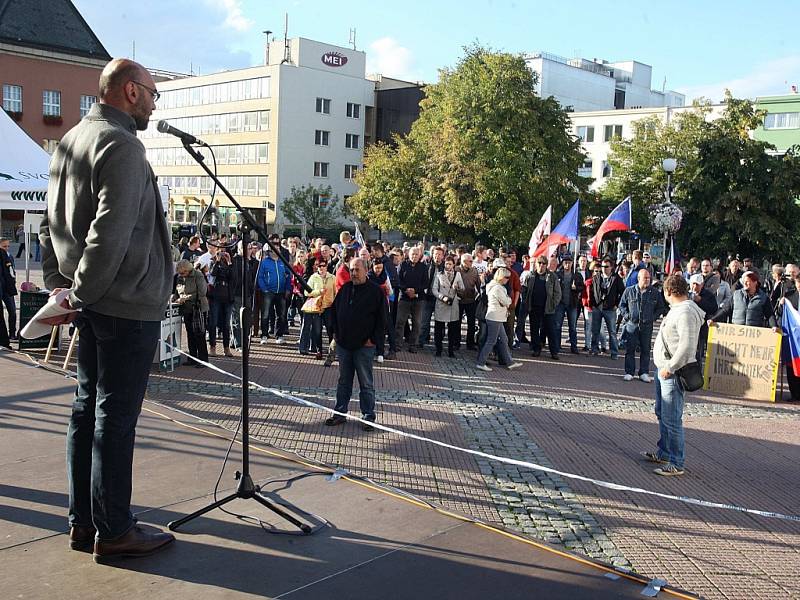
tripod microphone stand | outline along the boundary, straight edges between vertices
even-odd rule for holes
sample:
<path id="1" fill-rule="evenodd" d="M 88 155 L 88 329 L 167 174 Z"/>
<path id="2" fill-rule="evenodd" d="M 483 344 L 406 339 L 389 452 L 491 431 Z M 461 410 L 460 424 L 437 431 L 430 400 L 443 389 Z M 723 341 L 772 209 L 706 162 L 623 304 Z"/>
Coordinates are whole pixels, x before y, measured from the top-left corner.
<path id="1" fill-rule="evenodd" d="M 248 250 L 251 230 L 259 233 L 267 240 L 266 234 L 249 212 L 244 210 L 205 163 L 204 157 L 184 140 L 184 148 L 212 179 L 238 211 L 242 245 L 242 266 L 241 289 L 243 302 L 240 314 L 240 322 L 242 333 L 241 358 L 242 373 L 241 382 L 241 415 L 242 449 L 241 472 L 237 473 L 238 485 L 235 492 L 192 513 L 168 524 L 168 528 L 174 531 L 184 524 L 210 511 L 237 499 L 252 499 L 277 514 L 290 523 L 299 528 L 302 533 L 308 535 L 319 529 L 321 525 L 313 527 L 286 511 L 287 506 L 274 503 L 262 494 L 260 486 L 255 484 L 250 474 L 249 429 L 249 363 L 250 329 L 252 316 L 249 301 Z M 284 264 L 291 269 L 290 265 L 280 251 L 280 247 L 276 248 L 268 241 L 269 246 Z M 306 290 L 311 290 L 302 278 L 297 278 Z M 304 514 L 310 514 L 297 508 L 296 510 Z"/>

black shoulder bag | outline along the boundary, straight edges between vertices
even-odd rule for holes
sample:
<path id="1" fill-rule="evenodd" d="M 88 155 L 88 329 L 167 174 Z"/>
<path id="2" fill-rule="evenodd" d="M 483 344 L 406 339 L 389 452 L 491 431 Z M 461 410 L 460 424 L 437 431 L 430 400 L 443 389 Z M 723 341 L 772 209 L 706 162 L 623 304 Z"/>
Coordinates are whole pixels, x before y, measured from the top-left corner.
<path id="1" fill-rule="evenodd" d="M 681 386 L 685 391 L 692 392 L 701 389 L 704 384 L 704 378 L 701 366 L 698 361 L 693 361 L 676 370 L 674 374 L 679 380 Z M 672 356 L 664 339 L 664 349 L 667 360 L 671 360 Z"/>

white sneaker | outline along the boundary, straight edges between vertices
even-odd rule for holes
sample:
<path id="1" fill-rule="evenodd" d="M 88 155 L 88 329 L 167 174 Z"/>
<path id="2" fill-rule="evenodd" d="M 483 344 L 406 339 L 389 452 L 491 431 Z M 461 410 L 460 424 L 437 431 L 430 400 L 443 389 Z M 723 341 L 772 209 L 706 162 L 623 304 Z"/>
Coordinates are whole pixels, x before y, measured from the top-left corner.
<path id="1" fill-rule="evenodd" d="M 378 363 L 383 363 L 384 361 L 384 357 L 382 355 L 378 355 L 376 360 L 377 360 Z"/>
<path id="2" fill-rule="evenodd" d="M 641 381 L 646 383 L 650 383 L 652 382 L 652 378 L 646 373 L 645 374 L 641 374 L 639 377 Z"/>
<path id="3" fill-rule="evenodd" d="M 263 336 L 260 338 L 260 345 L 263 345 L 267 343 L 269 337 Z"/>
<path id="4" fill-rule="evenodd" d="M 624 376 L 624 380 L 627 381 L 632 381 L 633 379 L 633 375 L 629 374 L 625 374 Z"/>
<path id="5" fill-rule="evenodd" d="M 507 366 L 509 370 L 517 368 L 522 366 L 523 363 L 519 362 L 515 362 Z"/>
<path id="6" fill-rule="evenodd" d="M 492 372 L 492 368 L 487 366 L 488 365 L 476 365 L 476 369 L 488 372 Z"/>
<path id="7" fill-rule="evenodd" d="M 283 345 L 285 342 L 283 337 L 277 337 L 276 341 L 278 345 Z"/>

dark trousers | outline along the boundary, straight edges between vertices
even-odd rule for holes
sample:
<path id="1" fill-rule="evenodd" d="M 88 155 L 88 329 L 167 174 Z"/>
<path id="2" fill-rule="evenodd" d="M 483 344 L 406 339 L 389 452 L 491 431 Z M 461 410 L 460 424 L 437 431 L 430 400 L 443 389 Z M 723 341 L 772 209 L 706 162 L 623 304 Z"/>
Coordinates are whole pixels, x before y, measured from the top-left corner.
<path id="1" fill-rule="evenodd" d="M 311 352 L 322 352 L 322 313 L 310 313 L 301 313 L 302 317 L 301 331 L 299 341 L 299 353 L 304 354 Z"/>
<path id="2" fill-rule="evenodd" d="M 0 346 L 10 348 L 10 344 L 9 333 L 6 324 L 4 316 L 0 309 Z"/>
<path id="3" fill-rule="evenodd" d="M 212 348 L 216 345 L 217 334 L 218 330 L 221 334 L 224 348 L 230 348 L 230 326 L 231 314 L 233 307 L 232 303 L 216 300 L 211 307 L 209 318 L 209 343 Z"/>
<path id="4" fill-rule="evenodd" d="M 182 315 L 187 337 L 187 344 L 190 356 L 197 358 L 203 361 L 208 361 L 208 350 L 204 332 L 194 332 L 192 313 Z"/>
<path id="5" fill-rule="evenodd" d="M 337 385 L 335 411 L 343 413 L 347 413 L 353 386 L 353 379 L 357 376 L 360 390 L 359 395 L 361 412 L 364 418 L 375 421 L 375 397 L 373 381 L 373 360 L 375 356 L 375 347 L 362 347 L 356 350 L 349 350 L 337 344 L 336 352 L 339 363 L 339 377 Z"/>
<path id="6" fill-rule="evenodd" d="M 376 356 L 385 356 L 386 339 L 388 335 L 389 351 L 392 352 L 397 352 L 395 327 L 391 320 L 390 304 L 387 302 L 384 306 L 384 319 L 386 324 L 385 327 L 384 334 L 380 339 L 376 341 Z"/>
<path id="7" fill-rule="evenodd" d="M 460 316 L 459 325 L 461 320 L 466 314 L 466 323 L 467 327 L 466 340 L 466 345 L 468 349 L 473 349 L 477 346 L 476 337 L 476 314 L 477 302 L 471 302 L 467 304 L 460 304 L 459 307 Z M 460 324 L 458 328 L 459 338 L 459 346 L 460 344 Z"/>
<path id="8" fill-rule="evenodd" d="M 435 310 L 436 298 L 434 297 L 429 297 L 422 301 L 422 312 L 420 322 L 420 327 L 418 339 L 418 344 L 421 345 L 430 341 L 430 324 Z M 412 341 L 416 340 L 412 337 Z"/>
<path id="9" fill-rule="evenodd" d="M 434 326 L 434 339 L 436 350 L 440 354 L 442 351 L 445 328 L 447 328 L 448 340 L 448 352 L 454 352 L 458 346 L 458 342 L 460 326 L 460 321 L 445 322 L 435 321 Z"/>
<path id="10" fill-rule="evenodd" d="M 113 540 L 125 534 L 135 523 L 130 507 L 135 430 L 160 331 L 160 323 L 130 320 L 102 315 L 85 309 L 75 323 L 81 333 L 77 356 L 77 373 L 78 383 L 68 430 L 67 447 L 67 466 L 70 501 L 69 512 L 69 525 L 95 526 L 101 540 Z"/>
<path id="11" fill-rule="evenodd" d="M 411 337 L 408 345 L 417 344 L 420 337 L 420 329 L 424 300 L 401 300 L 398 305 L 397 320 L 395 334 L 397 340 L 402 339 L 406 322 L 411 318 Z"/>
<path id="12" fill-rule="evenodd" d="M 559 353 L 559 343 L 556 337 L 556 331 L 555 318 L 553 314 L 545 314 L 544 310 L 544 306 L 538 307 L 533 306 L 529 314 L 530 318 L 530 349 L 534 352 L 541 352 L 543 344 L 546 340 L 550 351 L 553 356 Z"/>
<path id="13" fill-rule="evenodd" d="M 625 343 L 625 374 L 636 375 L 636 352 L 638 347 L 640 355 L 640 359 L 638 375 L 647 374 L 649 370 L 651 351 L 651 344 L 653 328 L 653 323 L 643 323 L 635 326 L 627 323 L 623 328 L 622 337 Z"/>
<path id="14" fill-rule="evenodd" d="M 791 401 L 800 401 L 800 377 L 795 376 L 793 371 L 791 353 L 790 353 L 788 337 L 784 335 L 782 342 L 782 357 L 786 370 L 787 383 L 789 388 Z"/>
<path id="15" fill-rule="evenodd" d="M 285 295 L 281 292 L 262 292 L 261 320 L 261 335 L 266 336 L 269 329 L 269 315 L 274 305 L 277 321 L 274 329 L 276 337 L 280 337 L 288 331 L 286 304 Z"/>
<path id="16" fill-rule="evenodd" d="M 525 328 L 527 317 L 527 311 L 526 304 L 521 297 L 515 310 L 516 317 L 515 334 L 517 340 L 521 342 L 526 341 Z"/>
<path id="17" fill-rule="evenodd" d="M 578 347 L 577 340 L 577 329 L 578 309 L 576 305 L 574 308 L 561 303 L 556 308 L 556 312 L 554 316 L 558 343 L 560 352 L 563 332 L 563 325 L 565 317 L 568 323 L 568 334 L 571 351 L 577 351 Z"/>
<path id="18" fill-rule="evenodd" d="M 14 335 L 16 332 L 17 319 L 16 314 L 16 308 L 14 296 L 8 295 L 3 295 L 2 301 L 8 312 L 8 331 L 10 335 Z M 0 311 L 2 311 L 1 307 Z"/>

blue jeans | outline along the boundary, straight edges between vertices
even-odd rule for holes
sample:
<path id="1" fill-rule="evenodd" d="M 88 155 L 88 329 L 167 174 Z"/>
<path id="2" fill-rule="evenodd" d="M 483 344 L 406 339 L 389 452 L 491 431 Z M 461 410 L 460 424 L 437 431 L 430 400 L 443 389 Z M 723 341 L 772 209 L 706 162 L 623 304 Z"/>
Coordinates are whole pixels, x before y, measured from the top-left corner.
<path id="1" fill-rule="evenodd" d="M 655 413 L 659 422 L 660 438 L 658 442 L 658 457 L 667 460 L 678 468 L 684 469 L 684 432 L 682 422 L 682 416 L 684 404 L 684 392 L 679 383 L 677 376 L 673 374 L 669 379 L 663 379 L 659 372 L 657 376 L 655 390 Z"/>
<path id="2" fill-rule="evenodd" d="M 303 354 L 311 352 L 322 352 L 322 313 L 301 313 L 302 317 L 301 331 L 299 341 L 299 352 Z"/>
<path id="3" fill-rule="evenodd" d="M 506 366 L 512 364 L 513 360 L 508 344 L 508 338 L 505 329 L 505 322 L 486 320 L 485 323 L 487 331 L 485 340 L 478 355 L 476 364 L 483 366 L 490 352 L 496 347 L 498 357 Z"/>
<path id="4" fill-rule="evenodd" d="M 568 323 L 568 333 L 571 351 L 577 351 L 578 347 L 577 336 L 577 327 L 578 309 L 576 305 L 574 308 L 561 303 L 556 308 L 554 318 L 557 331 L 556 339 L 558 343 L 558 347 L 557 351 L 560 353 L 563 327 L 565 316 Z"/>
<path id="5" fill-rule="evenodd" d="M 587 350 L 591 349 L 592 343 L 592 311 L 590 311 L 588 307 L 583 307 L 584 329 L 584 335 L 585 337 L 584 346 Z M 607 337 L 604 333 L 600 332 L 599 343 L 600 348 L 606 348 L 608 344 Z"/>
<path id="6" fill-rule="evenodd" d="M 342 413 L 347 413 L 352 393 L 354 375 L 358 378 L 360 392 L 359 396 L 361 413 L 365 419 L 375 420 L 375 397 L 373 381 L 373 361 L 375 354 L 375 347 L 362 347 L 356 350 L 349 350 L 337 343 L 336 350 L 339 366 L 339 377 L 337 385 L 335 411 Z"/>
<path id="7" fill-rule="evenodd" d="M 210 306 L 209 325 L 209 345 L 213 348 L 216 343 L 218 329 L 222 335 L 223 347 L 226 348 L 230 347 L 230 323 L 233 304 L 217 300 Z"/>
<path id="8" fill-rule="evenodd" d="M 107 316 L 85 309 L 75 322 L 81 334 L 77 355 L 77 373 L 78 385 L 73 403 L 67 438 L 67 463 L 69 494 L 69 525 L 96 526 L 100 540 L 113 540 L 125 534 L 135 523 L 130 507 L 135 431 L 160 331 L 160 322 L 138 321 Z"/>
<path id="9" fill-rule="evenodd" d="M 435 310 L 436 298 L 427 298 L 423 301 L 420 328 L 420 334 L 418 340 L 418 344 L 422 345 L 430 341 L 431 320 Z"/>
<path id="10" fill-rule="evenodd" d="M 602 324 L 605 321 L 608 333 L 608 340 L 612 358 L 618 356 L 618 348 L 616 332 L 616 323 L 617 313 L 616 309 L 604 310 L 596 307 L 591 311 L 592 319 L 592 335 L 591 350 L 595 352 L 599 350 L 600 333 Z"/>
<path id="11" fill-rule="evenodd" d="M 647 323 L 634 326 L 629 324 L 624 325 L 622 334 L 625 345 L 625 374 L 635 375 L 636 365 L 636 352 L 638 347 L 640 354 L 640 359 L 638 375 L 645 374 L 649 372 L 653 323 Z"/>
<path id="12" fill-rule="evenodd" d="M 286 299 L 283 292 L 262 292 L 261 319 L 261 331 L 262 337 L 266 337 L 269 330 L 269 319 L 271 310 L 274 304 L 277 317 L 277 321 L 275 325 L 275 337 L 282 337 L 288 330 L 286 303 Z"/>

